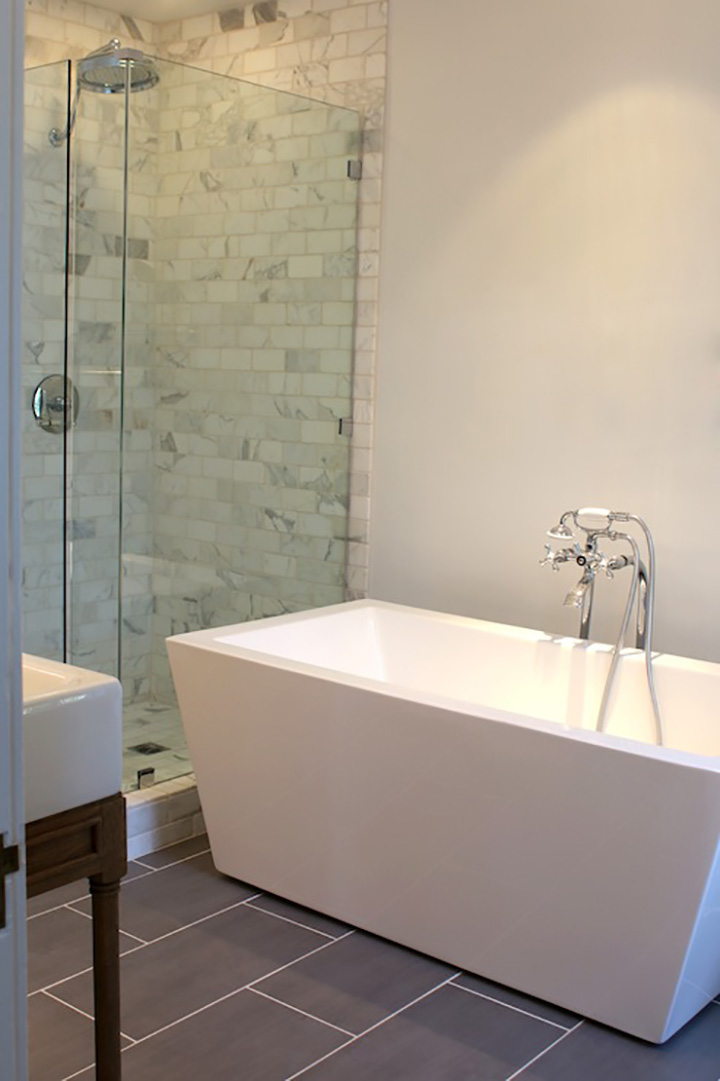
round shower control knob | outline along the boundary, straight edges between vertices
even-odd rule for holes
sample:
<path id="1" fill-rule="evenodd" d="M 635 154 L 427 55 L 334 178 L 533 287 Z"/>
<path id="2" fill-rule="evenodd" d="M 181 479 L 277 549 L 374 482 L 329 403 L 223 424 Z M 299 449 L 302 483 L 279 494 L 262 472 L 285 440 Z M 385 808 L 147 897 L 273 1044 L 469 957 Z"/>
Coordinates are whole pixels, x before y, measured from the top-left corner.
<path id="1" fill-rule="evenodd" d="M 46 431 L 55 434 L 61 434 L 76 423 L 79 406 L 79 394 L 69 378 L 58 374 L 45 377 L 35 388 L 32 398 L 32 411 L 38 425 Z"/>

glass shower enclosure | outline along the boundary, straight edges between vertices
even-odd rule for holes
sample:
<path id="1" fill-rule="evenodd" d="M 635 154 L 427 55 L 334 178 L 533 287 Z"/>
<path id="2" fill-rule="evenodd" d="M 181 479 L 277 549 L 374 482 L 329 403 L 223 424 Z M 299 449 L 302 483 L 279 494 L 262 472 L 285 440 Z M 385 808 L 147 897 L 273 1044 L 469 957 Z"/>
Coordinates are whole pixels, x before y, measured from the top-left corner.
<path id="1" fill-rule="evenodd" d="M 24 650 L 117 675 L 124 685 L 126 789 L 138 786 L 138 773 L 157 782 L 190 771 L 163 640 L 169 634 L 340 602 L 344 596 L 347 533 L 350 412 L 356 263 L 357 182 L 348 177 L 359 148 L 359 118 L 355 112 L 161 59 L 150 59 L 112 42 L 96 59 L 52 64 L 26 71 L 24 298 L 23 549 Z"/>

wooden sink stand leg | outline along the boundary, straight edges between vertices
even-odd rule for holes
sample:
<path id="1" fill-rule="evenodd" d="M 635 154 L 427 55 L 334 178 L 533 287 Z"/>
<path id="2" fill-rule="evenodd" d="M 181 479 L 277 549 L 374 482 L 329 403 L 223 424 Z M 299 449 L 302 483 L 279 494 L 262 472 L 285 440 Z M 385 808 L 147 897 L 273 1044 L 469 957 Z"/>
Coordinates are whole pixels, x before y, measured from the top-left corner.
<path id="1" fill-rule="evenodd" d="M 104 799 L 29 823 L 26 827 L 27 890 L 28 898 L 84 878 L 89 879 L 92 906 L 96 1068 L 96 1081 L 121 1081 L 119 931 L 119 899 L 120 881 L 127 871 L 126 846 L 125 801 L 120 792 Z"/>
<path id="2" fill-rule="evenodd" d="M 94 876 L 89 880 L 92 903 L 96 1069 L 97 1081 L 121 1081 L 120 993 L 119 942 L 119 899 L 120 883 L 119 879 L 106 883 L 98 880 L 103 876 Z"/>

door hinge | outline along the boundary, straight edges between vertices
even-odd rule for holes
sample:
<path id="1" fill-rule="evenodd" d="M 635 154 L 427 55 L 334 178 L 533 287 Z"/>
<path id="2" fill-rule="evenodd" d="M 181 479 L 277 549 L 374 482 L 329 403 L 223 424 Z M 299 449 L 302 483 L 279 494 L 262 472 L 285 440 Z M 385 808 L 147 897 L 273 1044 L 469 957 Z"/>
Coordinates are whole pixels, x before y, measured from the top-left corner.
<path id="1" fill-rule="evenodd" d="M 352 159 L 347 161 L 347 175 L 349 179 L 356 180 L 362 179 L 362 161 L 358 159 Z"/>
<path id="2" fill-rule="evenodd" d="M 17 845 L 5 847 L 2 837 L 0 837 L 0 931 L 6 927 L 6 902 L 5 879 L 8 876 L 17 873 L 20 868 L 20 851 Z"/>

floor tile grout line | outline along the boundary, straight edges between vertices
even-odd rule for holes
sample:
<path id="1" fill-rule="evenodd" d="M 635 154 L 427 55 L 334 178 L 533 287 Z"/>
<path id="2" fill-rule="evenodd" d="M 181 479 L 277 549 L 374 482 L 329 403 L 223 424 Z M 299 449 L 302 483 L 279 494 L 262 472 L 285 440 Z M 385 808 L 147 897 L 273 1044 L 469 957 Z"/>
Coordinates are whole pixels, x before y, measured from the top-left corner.
<path id="1" fill-rule="evenodd" d="M 529 1067 L 533 1065 L 580 1027 L 584 1024 L 584 1020 L 580 1020 L 575 1026 L 565 1032 L 542 1051 L 537 1054 L 533 1057 L 521 1067 L 506 1078 L 505 1081 L 513 1081 L 524 1073 Z"/>
<path id="2" fill-rule="evenodd" d="M 75 902 L 69 902 L 62 907 L 66 908 L 69 911 L 73 912 L 78 915 L 86 919 L 91 920 L 93 919 L 92 914 L 83 911 L 72 907 Z"/>
<path id="3" fill-rule="evenodd" d="M 94 1016 L 71 1004 L 65 1002 L 49 992 L 43 990 L 42 994 L 57 1003 L 67 1008 L 89 1020 L 94 1022 Z"/>
<path id="4" fill-rule="evenodd" d="M 65 983 L 82 976 L 93 972 L 93 966 L 91 965 L 42 987 L 29 992 L 27 996 L 29 998 L 35 995 L 46 992 Z M 125 956 L 135 953 L 151 945 L 156 941 L 160 941 L 160 939 L 145 942 L 144 940 L 136 939 L 142 944 L 127 950 L 120 954 L 121 959 Z M 133 936 L 121 929 L 120 933 L 129 937 L 137 938 L 137 936 Z M 86 914 L 78 912 L 77 915 L 86 915 Z M 202 919 L 208 919 L 212 917 L 206 917 Z M 181 928 L 178 930 L 184 930 L 187 928 Z M 167 935 L 160 938 L 170 937 Z M 168 934 L 173 934 L 177 932 L 171 932 Z M 194 926 L 189 924 L 188 927 Z"/>
<path id="5" fill-rule="evenodd" d="M 449 984 L 451 980 L 463 973 L 459 970 L 437 985 L 374 1024 L 356 1036 L 351 1040 L 304 1067 L 300 1070 L 284 1079 L 284 1081 L 293 1081 L 318 1065 L 352 1044 L 358 1041 L 423 1000 Z"/>
<path id="6" fill-rule="evenodd" d="M 335 941 L 339 940 L 337 937 L 301 922 L 268 910 L 257 904 L 251 904 L 250 907 L 288 923 L 303 929 L 309 930 Z"/>
<path id="7" fill-rule="evenodd" d="M 121 934 L 125 936 L 135 940 L 140 944 L 144 946 L 148 945 L 150 943 L 148 941 L 143 939 L 139 936 L 133 934 L 127 931 L 121 930 Z M 131 951 L 124 951 L 127 952 L 133 952 Z M 120 955 L 123 956 L 123 954 Z"/>
<path id="8" fill-rule="evenodd" d="M 356 1036 L 340 1045 L 332 1050 L 291 1075 L 282 1080 L 285 1081 L 293 1081 L 309 1071 L 321 1064 L 348 1047 L 356 1043 L 361 1037 Z"/>
<path id="9" fill-rule="evenodd" d="M 339 938 L 330 940 L 313 950 L 260 977 L 250 982 L 245 986 L 249 989 L 253 989 L 258 984 L 271 977 L 291 967 L 300 961 L 305 959 L 324 949 L 349 937 L 356 932 L 351 930 Z"/>
<path id="10" fill-rule="evenodd" d="M 27 922 L 28 922 L 68 907 L 81 901 L 88 899 L 90 895 L 87 893 L 69 901 L 61 903 L 43 911 L 26 916 Z"/>
<path id="11" fill-rule="evenodd" d="M 151 876 L 152 874 L 156 873 L 156 869 L 146 868 L 144 873 L 135 875 L 131 878 L 124 876 L 121 880 L 121 891 L 123 887 L 130 885 L 133 882 L 138 881 Z M 133 863 L 138 861 L 129 861 Z"/>
<path id="12" fill-rule="evenodd" d="M 261 891 L 241 901 L 169 932 L 154 939 L 145 941 L 138 939 L 141 944 L 123 952 L 121 957 L 130 956 L 146 948 L 218 916 L 240 907 L 247 906 L 254 912 L 257 906 L 252 906 L 248 903 L 263 895 Z M 92 965 L 43 987 L 35 989 L 28 993 L 28 997 L 59 986 L 77 977 L 84 975 L 93 971 Z M 339 941 L 355 932 L 351 930 L 344 935 L 337 938 L 330 939 L 326 946 Z M 272 913 L 262 910 L 264 914 L 277 918 L 281 918 Z M 324 934 L 309 928 L 304 928 L 315 934 L 322 935 Z M 122 934 L 130 934 L 121 929 Z"/>
<path id="13" fill-rule="evenodd" d="M 224 1002 L 232 998 L 248 988 L 244 985 L 202 1006 L 181 1017 L 174 1020 L 146 1035 L 136 1038 L 132 1046 L 136 1046 L 144 1043 L 183 1023 Z"/>
<path id="14" fill-rule="evenodd" d="M 261 894 L 260 893 L 207 915 L 189 923 L 150 940 L 137 940 L 143 944 L 125 951 L 122 955 L 124 957 L 138 952 L 201 924 L 220 915 L 224 914 L 240 907 L 247 906 L 248 902 Z M 128 934 L 121 928 L 123 934 Z"/>
<path id="15" fill-rule="evenodd" d="M 355 1034 L 324 1019 L 310 1013 L 290 1003 L 284 1001 L 266 993 L 255 987 L 249 986 L 248 991 L 252 994 L 256 995 L 277 1004 L 334 1030 L 352 1039 L 355 1039 Z"/>
<path id="16" fill-rule="evenodd" d="M 66 1002 L 49 992 L 43 990 L 42 994 L 51 999 L 55 1002 L 75 1012 L 89 1020 L 95 1023 L 95 1016 L 70 1003 Z M 122 1039 L 126 1040 L 131 1044 L 137 1042 L 121 1030 L 120 1035 Z M 83 1067 L 84 1070 L 89 1067 Z"/>
<path id="17" fill-rule="evenodd" d="M 133 882 L 141 880 L 159 872 L 179 865 L 196 857 L 210 852 L 209 847 L 192 855 L 173 862 L 161 868 L 152 868 L 144 864 L 139 864 L 147 869 L 147 873 L 135 876 L 131 879 L 121 881 L 121 893 L 124 886 L 128 886 Z M 28 922 L 64 908 L 91 919 L 91 914 L 83 912 L 73 906 L 90 898 L 90 894 L 86 893 L 77 897 L 39 913 L 35 913 L 27 917 Z M 150 942 L 120 928 L 123 933 L 146 945 Z M 255 897 L 260 897 L 264 894 L 260 891 Z M 140 860 L 133 860 L 134 863 L 140 863 Z"/>
<path id="18" fill-rule="evenodd" d="M 143 939 L 138 936 L 126 931 L 121 930 L 121 934 L 122 934 L 137 941 L 139 943 L 144 946 L 149 945 L 148 941 Z M 125 951 L 128 952 L 133 952 L 131 951 Z"/>
<path id="19" fill-rule="evenodd" d="M 146 945 L 152 945 L 164 940 L 216 917 L 240 907 L 247 906 L 250 901 L 262 894 L 258 893 L 214 912 L 164 934 L 147 941 Z"/>
<path id="20" fill-rule="evenodd" d="M 275 969 L 254 981 L 247 983 L 216 999 L 142 1037 L 136 1039 L 134 1044 L 140 1044 L 174 1027 L 239 994 L 245 990 L 252 990 L 254 984 L 275 975 L 296 963 L 328 948 L 339 940 L 333 940 L 323 943 L 314 949 Z M 350 931 L 343 938 L 355 932 Z"/>
<path id="21" fill-rule="evenodd" d="M 88 920 L 93 921 L 94 918 L 92 914 L 73 907 L 72 903 L 68 903 L 65 907 L 69 910 L 79 915 Z M 148 945 L 149 942 L 130 932 L 124 930 L 120 928 L 120 934 L 134 940 L 143 945 Z M 134 952 L 132 951 L 124 951 L 127 952 Z"/>
<path id="22" fill-rule="evenodd" d="M 140 859 L 134 859 L 128 862 L 140 863 L 143 866 L 148 868 L 152 872 L 157 873 L 182 864 L 203 855 L 211 852 L 210 846 L 192 854 L 159 867 L 154 868 L 146 864 L 142 864 Z M 166 851 L 168 848 L 157 850 L 159 852 Z M 149 853 L 149 855 L 153 855 L 157 853 Z M 130 883 L 136 879 L 130 879 Z M 138 878 L 146 876 L 135 876 Z"/>
<path id="23" fill-rule="evenodd" d="M 31 914 L 26 917 L 28 922 L 37 919 L 42 916 L 58 911 L 63 908 L 68 908 L 90 898 L 90 892 L 85 893 L 60 904 L 51 907 L 41 912 Z M 147 868 L 145 874 L 136 875 L 131 879 L 122 878 L 121 883 L 121 893 L 123 887 L 128 885 L 132 882 L 143 879 L 158 871 L 166 868 L 152 868 L 144 864 L 140 865 Z M 166 866 L 174 866 L 194 857 L 188 857 Z M 138 859 L 128 862 L 139 863 Z M 204 854 L 204 852 L 194 854 L 199 855 Z M 72 911 L 78 911 L 76 908 Z"/>
<path id="24" fill-rule="evenodd" d="M 413 1006 L 449 984 L 451 980 L 460 975 L 461 971 L 460 969 L 437 985 L 405 1005 L 374 1024 L 362 1032 L 358 1034 L 358 1039 L 363 1037 L 386 1023 Z"/>
<path id="25" fill-rule="evenodd" d="M 41 988 L 38 988 L 28 994 L 28 998 L 36 994 L 48 991 L 64 983 L 83 975 L 93 972 L 93 966 L 92 965 L 72 974 L 45 986 Z M 135 951 L 127 951 L 131 953 Z"/>
<path id="26" fill-rule="evenodd" d="M 570 1031 L 570 1027 L 550 1020 L 533 1013 L 522 1008 L 491 996 L 453 982 L 452 986 L 456 989 L 509 1009 L 528 1017 L 566 1032 Z"/>
<path id="27" fill-rule="evenodd" d="M 80 1069 L 62 1079 L 62 1081 L 73 1081 L 73 1079 L 78 1077 L 87 1072 L 88 1070 L 93 1069 L 94 1071 L 95 1061 L 87 1066 Z"/>

